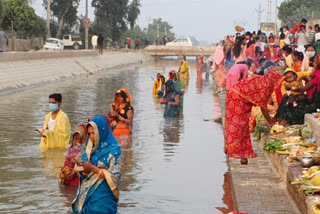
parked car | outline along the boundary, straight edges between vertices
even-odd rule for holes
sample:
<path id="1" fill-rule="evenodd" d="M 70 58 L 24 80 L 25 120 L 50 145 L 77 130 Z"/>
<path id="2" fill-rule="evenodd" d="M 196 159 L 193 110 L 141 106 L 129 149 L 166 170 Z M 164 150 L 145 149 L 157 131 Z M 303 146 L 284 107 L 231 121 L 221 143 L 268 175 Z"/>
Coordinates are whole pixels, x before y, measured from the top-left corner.
<path id="1" fill-rule="evenodd" d="M 167 46 L 193 46 L 193 44 L 190 38 L 180 38 L 178 39 L 173 40 L 175 41 L 169 42 L 165 45 Z"/>
<path id="2" fill-rule="evenodd" d="M 81 48 L 82 46 L 82 41 L 81 34 L 65 34 L 62 41 L 65 47 L 73 47 L 73 49 L 77 50 Z"/>
<path id="3" fill-rule="evenodd" d="M 59 39 L 53 38 L 48 38 L 45 42 L 43 48 L 43 49 L 48 50 L 57 50 L 62 51 L 64 50 L 64 46 L 63 42 Z"/>

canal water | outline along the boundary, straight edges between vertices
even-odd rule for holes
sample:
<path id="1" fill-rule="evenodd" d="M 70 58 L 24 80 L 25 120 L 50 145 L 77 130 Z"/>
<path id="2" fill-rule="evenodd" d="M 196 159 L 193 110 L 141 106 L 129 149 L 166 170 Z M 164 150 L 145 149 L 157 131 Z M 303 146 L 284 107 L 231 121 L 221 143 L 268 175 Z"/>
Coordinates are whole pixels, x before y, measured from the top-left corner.
<path id="1" fill-rule="evenodd" d="M 147 64 L 137 65 L 67 80 L 14 93 L 0 96 L 0 147 L 0 213 L 72 213 L 70 206 L 76 189 L 60 185 L 58 181 L 58 174 L 64 162 L 65 149 L 54 149 L 42 152 L 39 147 L 40 138 L 34 129 L 42 127 L 44 117 L 48 112 L 48 95 L 55 92 L 60 92 L 63 96 L 62 110 L 67 113 L 73 130 L 79 123 L 86 123 L 88 118 L 101 113 L 107 113 L 110 109 L 109 104 L 113 102 L 115 91 L 120 88 L 126 88 L 131 93 L 134 109 L 134 119 L 133 134 L 131 139 L 120 139 L 122 154 L 122 178 L 119 207 L 119 213 L 222 213 L 222 210 L 228 210 L 228 204 L 225 199 L 230 200 L 230 193 L 226 188 L 228 181 L 226 159 L 223 149 L 223 132 L 221 125 L 204 119 L 211 119 L 221 116 L 219 98 L 213 95 L 213 79 L 197 78 L 195 63 L 191 61 L 191 79 L 184 97 L 183 115 L 177 119 L 164 119 L 163 114 L 164 108 L 152 96 L 153 79 L 159 71 L 166 74 L 172 69 L 178 69 L 179 62 L 175 60 L 162 60 Z"/>

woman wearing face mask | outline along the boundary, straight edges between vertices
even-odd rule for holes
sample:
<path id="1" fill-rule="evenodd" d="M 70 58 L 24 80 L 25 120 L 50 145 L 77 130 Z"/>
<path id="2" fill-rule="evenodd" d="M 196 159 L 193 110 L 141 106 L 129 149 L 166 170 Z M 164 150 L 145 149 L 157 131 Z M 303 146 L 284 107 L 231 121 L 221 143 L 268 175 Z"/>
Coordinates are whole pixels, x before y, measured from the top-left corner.
<path id="1" fill-rule="evenodd" d="M 65 185 L 74 186 L 78 186 L 79 182 L 79 177 L 77 173 L 74 169 L 75 164 L 79 162 L 81 162 L 83 149 L 85 145 L 87 137 L 87 129 L 85 124 L 80 124 L 76 129 L 75 133 L 73 135 L 73 141 L 71 146 L 70 146 L 66 155 L 66 159 L 64 165 L 65 166 L 61 169 L 60 178 L 60 182 Z"/>
<path id="2" fill-rule="evenodd" d="M 305 46 L 305 55 L 306 57 L 304 58 L 302 66 L 304 72 L 305 71 L 306 71 L 310 69 L 313 69 L 316 56 L 316 47 L 314 45 L 310 44 L 309 44 Z"/>
<path id="3" fill-rule="evenodd" d="M 42 138 L 41 139 L 40 147 L 44 149 L 53 148 L 67 148 L 69 144 L 70 140 L 71 130 L 69 120 L 67 116 L 61 109 L 62 95 L 57 93 L 49 95 L 49 107 L 51 111 L 50 113 L 46 115 L 43 128 L 39 130 L 39 133 Z"/>

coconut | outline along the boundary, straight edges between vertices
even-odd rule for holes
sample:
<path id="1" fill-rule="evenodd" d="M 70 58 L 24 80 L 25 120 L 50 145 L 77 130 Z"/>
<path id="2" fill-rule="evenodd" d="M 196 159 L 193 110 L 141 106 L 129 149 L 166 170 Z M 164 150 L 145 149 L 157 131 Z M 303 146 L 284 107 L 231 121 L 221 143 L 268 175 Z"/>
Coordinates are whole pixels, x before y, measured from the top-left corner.
<path id="1" fill-rule="evenodd" d="M 320 186 L 320 174 L 318 174 L 311 180 L 311 184 L 315 186 Z"/>

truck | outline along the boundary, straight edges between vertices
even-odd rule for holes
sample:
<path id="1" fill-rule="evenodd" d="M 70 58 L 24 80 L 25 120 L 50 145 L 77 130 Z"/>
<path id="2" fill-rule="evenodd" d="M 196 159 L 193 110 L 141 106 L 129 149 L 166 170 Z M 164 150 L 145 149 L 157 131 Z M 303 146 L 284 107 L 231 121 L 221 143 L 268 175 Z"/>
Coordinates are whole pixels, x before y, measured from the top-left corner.
<path id="1" fill-rule="evenodd" d="M 73 49 L 77 50 L 81 48 L 82 46 L 82 41 L 81 34 L 65 34 L 64 36 L 63 34 L 63 38 L 62 41 L 64 45 L 64 47 L 73 47 Z"/>

